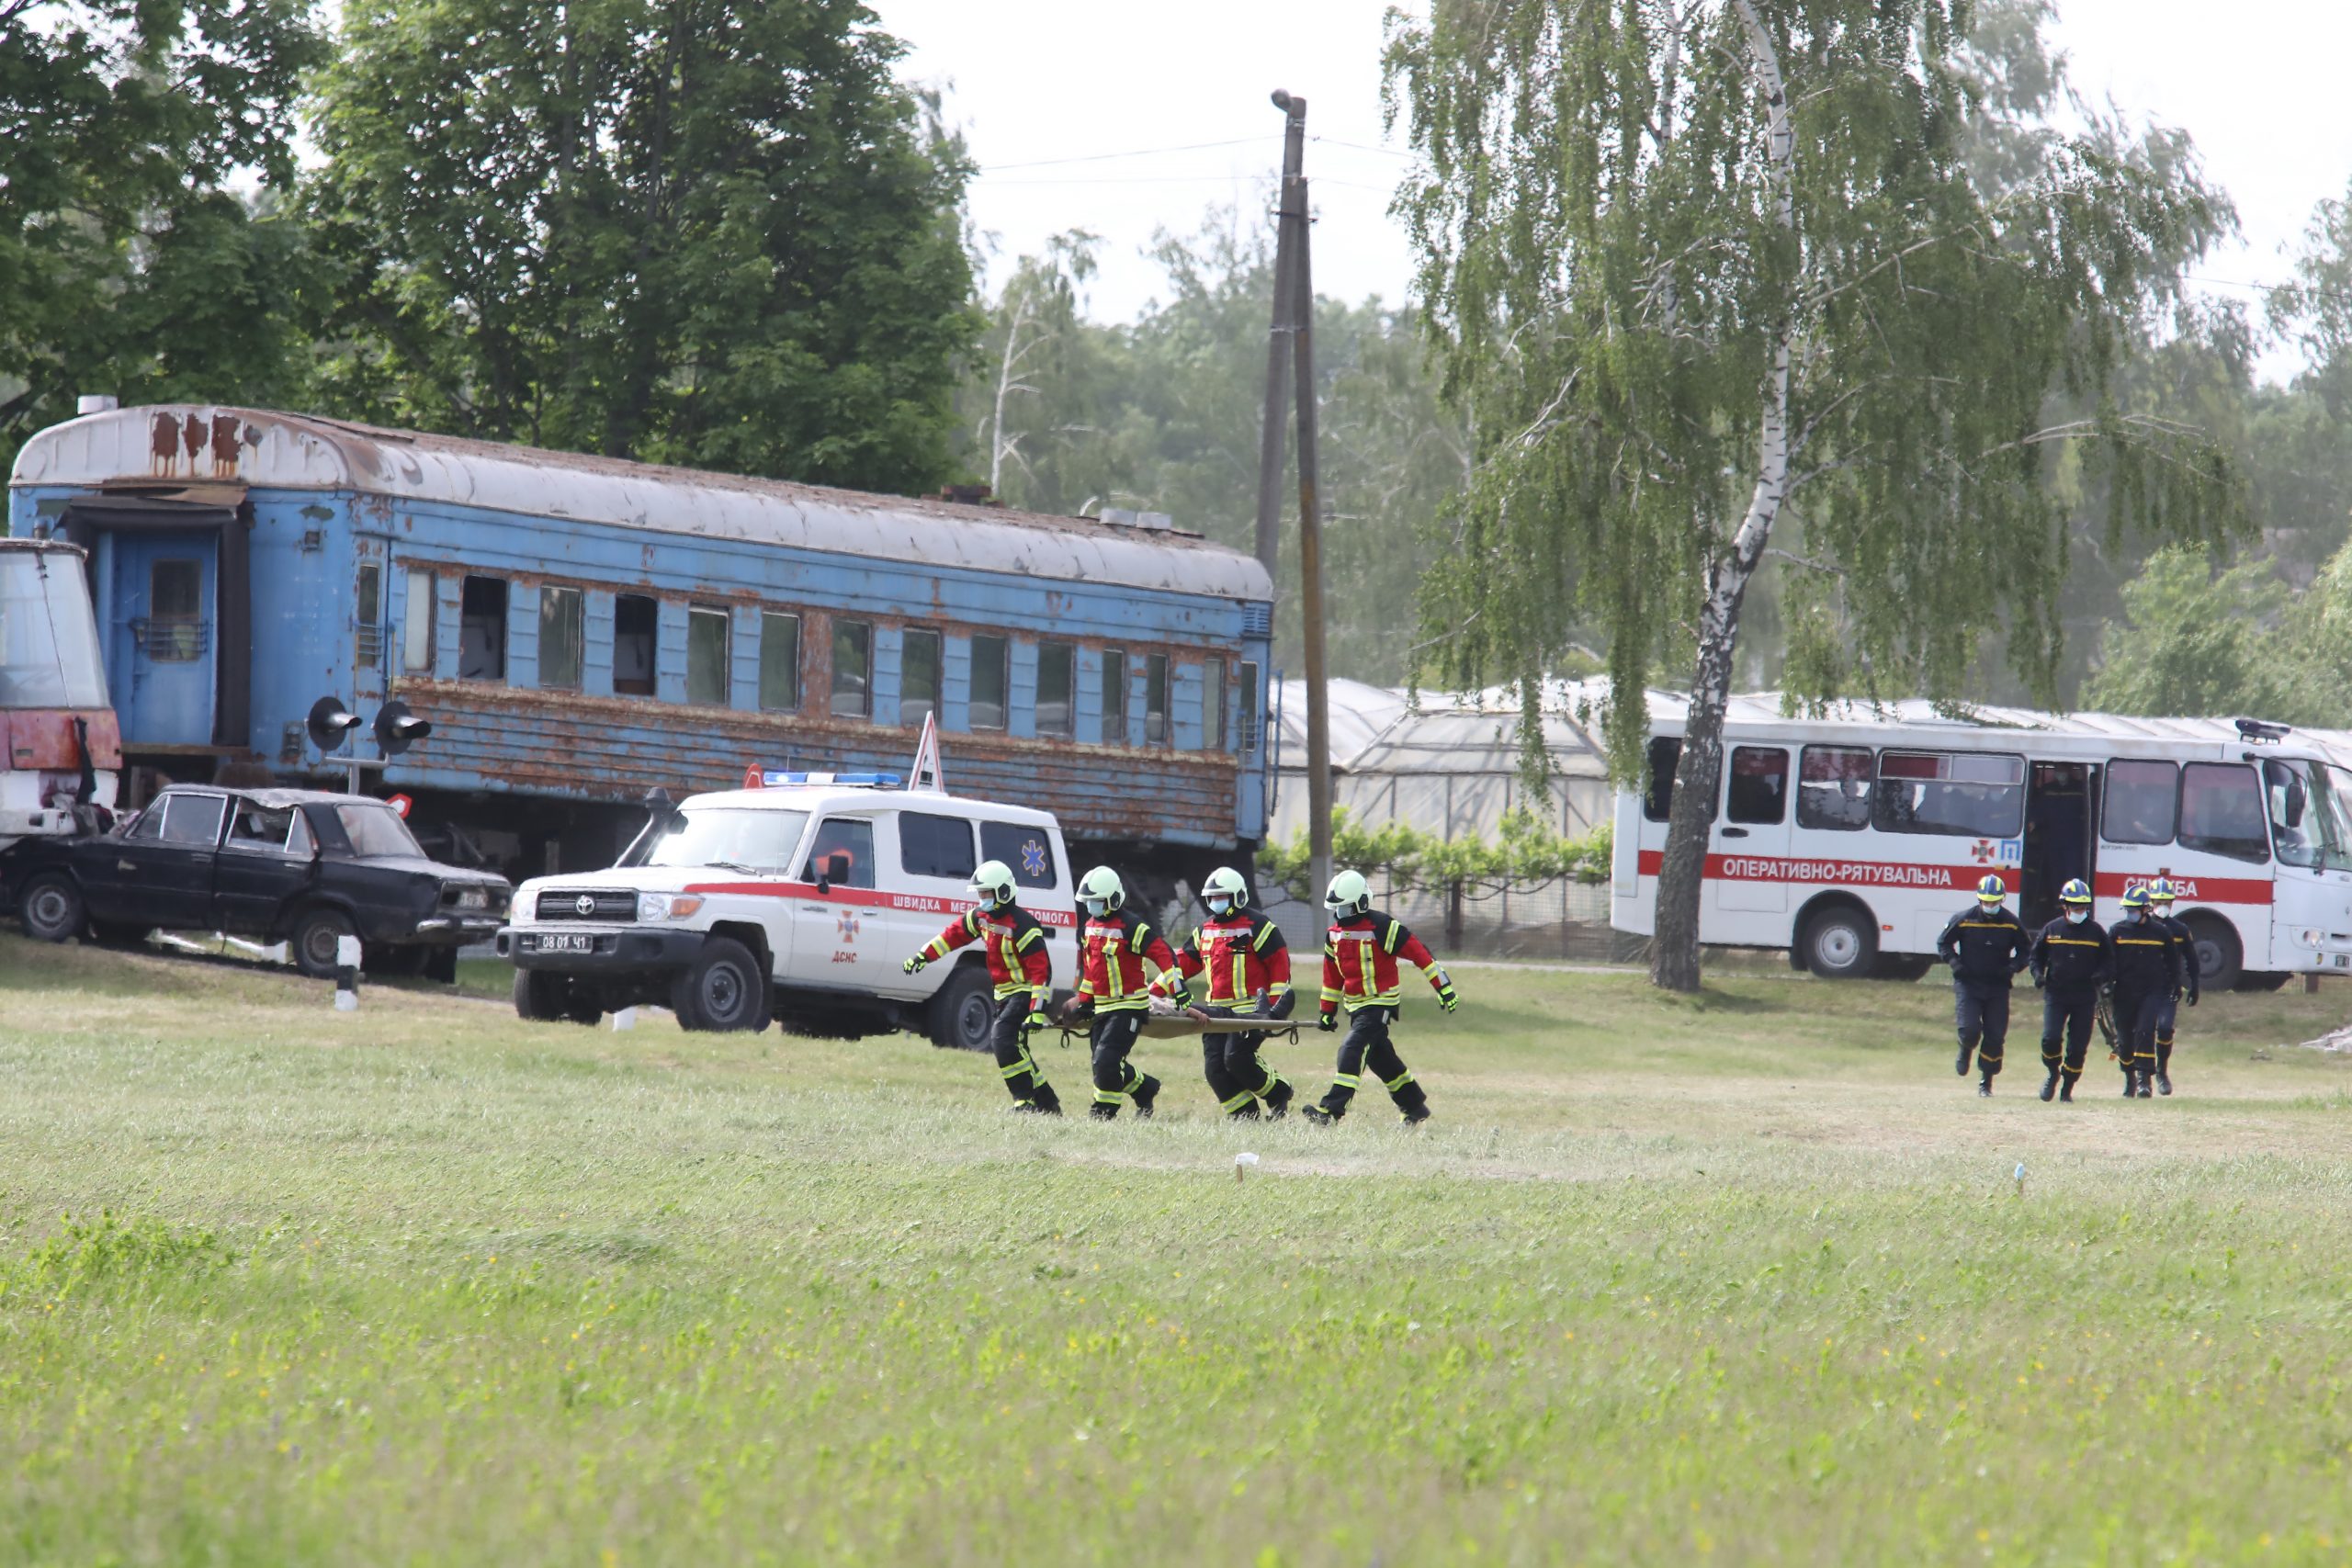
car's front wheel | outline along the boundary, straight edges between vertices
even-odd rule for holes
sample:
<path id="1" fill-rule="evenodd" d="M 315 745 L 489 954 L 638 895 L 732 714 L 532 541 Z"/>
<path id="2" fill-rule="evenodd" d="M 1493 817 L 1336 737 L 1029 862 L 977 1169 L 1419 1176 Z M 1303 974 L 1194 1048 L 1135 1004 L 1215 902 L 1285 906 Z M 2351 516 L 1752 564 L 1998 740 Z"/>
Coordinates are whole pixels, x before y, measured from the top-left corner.
<path id="1" fill-rule="evenodd" d="M 513 1001 L 516 1015 L 525 1021 L 551 1021 L 563 1018 L 569 1002 L 570 986 L 565 976 L 553 972 L 518 968 L 514 975 Z"/>
<path id="2" fill-rule="evenodd" d="M 771 1021 L 768 981 L 752 953 L 741 943 L 724 936 L 707 939 L 691 964 L 678 977 L 673 987 L 673 1010 L 684 1030 L 714 1032 L 760 1032 Z"/>
<path id="3" fill-rule="evenodd" d="M 72 878 L 61 873 L 46 873 L 30 879 L 21 892 L 17 910 L 21 928 L 28 938 L 59 943 L 82 933 L 86 922 L 86 908 L 82 895 Z"/>
<path id="4" fill-rule="evenodd" d="M 340 911 L 326 908 L 312 908 L 299 916 L 290 936 L 291 953 L 299 971 L 314 978 L 333 978 L 337 969 L 340 938 L 357 934 L 350 919 Z"/>

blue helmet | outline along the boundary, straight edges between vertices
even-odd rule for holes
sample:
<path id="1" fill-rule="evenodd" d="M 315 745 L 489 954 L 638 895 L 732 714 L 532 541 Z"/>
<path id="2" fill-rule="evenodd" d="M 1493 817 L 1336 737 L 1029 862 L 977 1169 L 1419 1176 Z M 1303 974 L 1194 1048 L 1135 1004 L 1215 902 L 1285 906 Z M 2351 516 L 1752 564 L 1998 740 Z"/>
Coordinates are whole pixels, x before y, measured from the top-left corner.
<path id="1" fill-rule="evenodd" d="M 2159 876 L 2149 883 L 2146 888 L 2147 896 L 2152 902 L 2158 904 L 2168 904 L 2174 901 L 2177 896 L 2177 889 L 2166 877 Z"/>
<path id="2" fill-rule="evenodd" d="M 2089 905 L 2093 900 L 2092 892 L 2088 885 L 2081 878 L 2068 880 L 2061 890 L 2060 898 L 2063 904 Z"/>
<path id="3" fill-rule="evenodd" d="M 2123 908 L 2131 910 L 2146 910 L 2150 903 L 2150 892 L 2144 885 L 2135 884 L 2128 887 L 2121 896 L 2120 904 Z"/>
<path id="4" fill-rule="evenodd" d="M 1980 880 L 1976 891 L 1979 901 L 1985 903 L 1998 903 L 2006 897 L 2007 890 L 2004 880 L 1997 873 L 1985 875 Z"/>

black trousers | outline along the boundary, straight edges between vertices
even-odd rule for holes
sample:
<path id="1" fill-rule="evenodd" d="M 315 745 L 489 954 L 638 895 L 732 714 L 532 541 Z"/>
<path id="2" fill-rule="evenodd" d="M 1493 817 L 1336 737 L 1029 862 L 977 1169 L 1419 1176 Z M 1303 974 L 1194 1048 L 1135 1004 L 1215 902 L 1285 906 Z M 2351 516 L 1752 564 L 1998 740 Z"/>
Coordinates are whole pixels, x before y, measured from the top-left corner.
<path id="1" fill-rule="evenodd" d="M 2048 1070 L 2062 1071 L 2068 1079 L 2080 1077 L 2094 1028 L 2098 992 L 2094 986 L 2063 988 L 2052 987 L 2044 992 L 2041 1058 Z"/>
<path id="2" fill-rule="evenodd" d="M 1094 1087 L 1094 1116 L 1107 1118 L 1116 1116 L 1119 1107 L 1143 1081 L 1143 1076 L 1128 1058 L 1138 1038 L 1147 1013 L 1141 1009 L 1096 1013 L 1091 1034 L 1092 1079 Z"/>
<path id="3" fill-rule="evenodd" d="M 1340 1046 L 1333 1084 L 1321 1101 L 1322 1109 L 1336 1118 L 1344 1114 L 1358 1088 L 1362 1072 L 1368 1067 L 1386 1089 L 1397 1109 L 1410 1115 L 1426 1109 L 1427 1097 L 1394 1046 L 1389 1028 L 1398 1010 L 1392 1007 L 1364 1006 L 1350 1013 L 1348 1032 Z"/>
<path id="4" fill-rule="evenodd" d="M 1202 1035 L 1204 1077 L 1222 1108 L 1229 1116 L 1255 1115 L 1257 1100 L 1272 1094 L 1284 1080 L 1263 1061 L 1260 1049 L 1267 1035 L 1259 1032 L 1205 1033 Z"/>
<path id="5" fill-rule="evenodd" d="M 1954 979 L 1956 1030 L 1960 1044 L 1976 1050 L 1983 1077 L 1989 1078 L 2000 1072 L 2009 1018 L 2010 987 L 2007 981 Z"/>
<path id="6" fill-rule="evenodd" d="M 2157 1071 L 2166 1071 L 2172 1052 L 2180 998 L 2176 994 L 2165 998 L 2158 1006 L 2154 1032 Z"/>
<path id="7" fill-rule="evenodd" d="M 1057 1096 L 1045 1078 L 1030 1051 L 1023 1024 L 1031 1010 L 1031 994 L 1023 991 L 1001 1001 L 991 1029 L 990 1044 L 1004 1081 L 1017 1104 L 1035 1102 L 1048 1108 L 1058 1107 Z"/>
<path id="8" fill-rule="evenodd" d="M 2128 1073 L 2136 1071 L 2152 1072 L 2158 1066 L 2156 1036 L 2160 1011 L 2169 998 L 2168 994 L 2159 989 L 2128 990 L 2119 987 L 2113 998 L 2115 1022 L 2118 1035 L 2117 1053 L 2121 1068 Z"/>

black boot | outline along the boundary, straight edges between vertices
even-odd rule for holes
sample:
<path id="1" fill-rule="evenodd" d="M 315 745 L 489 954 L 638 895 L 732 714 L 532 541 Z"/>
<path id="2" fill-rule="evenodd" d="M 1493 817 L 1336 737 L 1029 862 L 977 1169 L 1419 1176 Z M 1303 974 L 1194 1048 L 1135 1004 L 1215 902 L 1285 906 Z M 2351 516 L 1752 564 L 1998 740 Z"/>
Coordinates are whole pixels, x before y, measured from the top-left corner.
<path id="1" fill-rule="evenodd" d="M 2074 1099 L 2073 1091 L 2076 1078 L 2069 1077 L 2064 1079 L 2060 1088 L 2059 1098 L 2062 1102 L 2071 1103 Z"/>
<path id="2" fill-rule="evenodd" d="M 1977 1091 L 1979 1098 L 1991 1098 L 1993 1090 L 1993 1082 L 1991 1075 L 1985 1075 L 1980 1078 Z"/>
<path id="3" fill-rule="evenodd" d="M 2173 1087 L 2165 1067 L 2161 1066 L 2155 1071 L 2154 1081 L 2157 1091 L 2162 1095 L 2169 1097 L 2173 1092 Z"/>
<path id="4" fill-rule="evenodd" d="M 1405 1129 L 1411 1130 L 1429 1121 L 1431 1114 L 1424 1101 L 1400 1111 L 1401 1122 Z"/>
<path id="5" fill-rule="evenodd" d="M 2045 1102 L 2052 1101 L 2060 1085 L 2061 1073 L 2057 1067 L 2052 1067 L 2048 1070 L 2045 1081 L 2040 1092 L 2040 1099 Z"/>
<path id="6" fill-rule="evenodd" d="M 1107 1121 L 1114 1120 L 1117 1116 L 1119 1108 L 1115 1103 L 1095 1102 L 1091 1109 L 1091 1115 L 1093 1119 Z"/>
<path id="7" fill-rule="evenodd" d="M 1228 1121 L 1260 1120 L 1261 1116 L 1258 1106 L 1254 1100 L 1228 1113 Z"/>
<path id="8" fill-rule="evenodd" d="M 1138 1120 L 1148 1120 L 1152 1118 L 1154 1102 L 1161 1086 L 1160 1080 L 1149 1075 L 1144 1075 L 1139 1081 L 1129 1092 Z"/>
<path id="9" fill-rule="evenodd" d="M 1285 1116 L 1295 1095 L 1295 1087 L 1287 1080 L 1278 1078 L 1272 1089 L 1264 1094 L 1265 1115 L 1269 1120 L 1279 1120 Z"/>
<path id="10" fill-rule="evenodd" d="M 2135 1094 L 2137 1098 L 2153 1098 L 2153 1069 L 2143 1068 L 2138 1070 L 2135 1076 Z"/>
<path id="11" fill-rule="evenodd" d="M 1970 1043 L 1963 1040 L 1959 1046 L 1954 1067 L 1956 1076 L 1966 1077 L 1970 1070 L 1973 1047 Z"/>
<path id="12" fill-rule="evenodd" d="M 1300 1113 L 1310 1124 L 1319 1127 L 1329 1127 L 1336 1124 L 1344 1113 L 1331 1111 L 1319 1104 L 1302 1106 Z"/>
<path id="13" fill-rule="evenodd" d="M 2121 1098 L 2135 1098 L 2137 1093 L 2136 1070 L 2127 1067 L 2124 1071 L 2123 1088 L 2121 1093 Z"/>

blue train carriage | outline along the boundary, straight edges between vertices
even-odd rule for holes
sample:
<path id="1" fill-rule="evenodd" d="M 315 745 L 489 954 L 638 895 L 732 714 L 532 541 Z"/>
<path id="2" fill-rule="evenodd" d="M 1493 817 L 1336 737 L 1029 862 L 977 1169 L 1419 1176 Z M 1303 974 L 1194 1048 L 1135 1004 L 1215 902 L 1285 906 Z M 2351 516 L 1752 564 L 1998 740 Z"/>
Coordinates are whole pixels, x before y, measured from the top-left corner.
<path id="1" fill-rule="evenodd" d="M 22 450 L 10 482 L 10 532 L 69 539 L 86 547 L 127 765 L 154 784 L 259 771 L 286 781 L 340 777 L 306 740 L 304 717 L 320 695 L 339 695 L 365 718 L 396 696 L 434 724 L 433 735 L 382 771 L 382 787 L 410 795 L 423 837 L 450 836 L 515 876 L 606 864 L 636 828 L 648 789 L 684 793 L 739 784 L 747 766 L 903 771 L 926 713 L 936 712 L 954 791 L 1055 811 L 1079 855 L 1106 857 L 1168 884 L 1253 851 L 1265 830 L 1269 775 L 1265 723 L 1272 584 L 1255 559 L 1181 530 L 876 495 L 374 428 L 266 411 L 177 405 L 94 413 L 40 433 Z"/>

